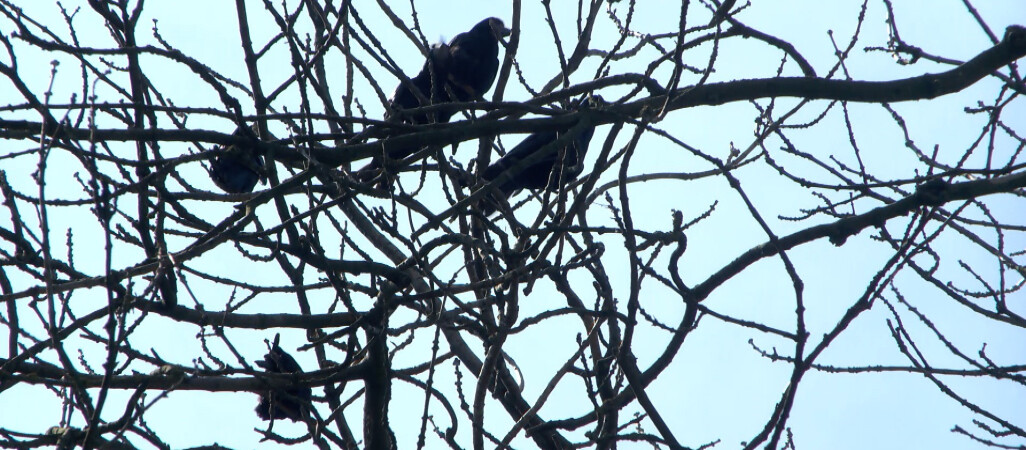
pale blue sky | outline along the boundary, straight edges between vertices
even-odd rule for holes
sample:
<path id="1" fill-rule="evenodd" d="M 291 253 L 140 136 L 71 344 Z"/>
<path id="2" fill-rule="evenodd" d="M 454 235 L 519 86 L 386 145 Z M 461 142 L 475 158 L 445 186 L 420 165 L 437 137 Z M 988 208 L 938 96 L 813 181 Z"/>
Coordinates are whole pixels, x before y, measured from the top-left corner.
<path id="1" fill-rule="evenodd" d="M 794 350 L 788 341 L 705 318 L 668 370 L 648 391 L 683 444 L 695 447 L 721 438 L 718 448 L 735 448 L 758 433 L 787 383 L 791 366 L 767 363 L 749 344 L 788 355 Z M 799 448 L 972 448 L 972 442 L 948 431 L 957 424 L 969 428 L 974 417 L 918 374 L 839 375 L 810 372 L 802 383 L 790 423 Z M 682 271 L 685 282 L 697 282 L 766 238 L 722 177 L 685 183 L 660 181 L 631 185 L 634 214 L 646 230 L 669 230 L 671 209 L 680 209 L 688 221 L 719 200 L 714 218 L 691 229 Z M 820 241 L 790 252 L 806 284 L 805 298 L 813 346 L 835 323 L 890 254 L 866 230 L 841 248 Z M 234 448 L 269 448 L 253 430 L 255 394 L 175 392 L 148 412 L 146 421 L 176 448 L 219 442 Z M 147 10 L 165 40 L 224 75 L 248 85 L 232 2 L 147 2 Z M 843 47 L 852 34 L 861 3 L 804 1 L 757 2 L 739 18 L 750 26 L 793 43 L 823 76 L 834 62 L 828 29 Z M 956 159 L 978 132 L 981 117 L 967 118 L 961 108 L 993 100 L 995 79 L 987 79 L 965 92 L 933 100 L 893 105 L 906 119 L 917 145 L 928 150 L 939 144 L 943 160 Z M 931 53 L 965 60 L 991 44 L 956 0 L 894 2 L 902 37 Z M 795 297 L 779 259 L 766 259 L 724 285 L 704 302 L 716 311 L 792 330 Z M 1026 361 L 1025 332 L 968 316 L 967 311 L 908 275 L 897 284 L 972 356 L 986 341 L 988 354 L 1006 365 Z M 709 154 L 725 159 L 732 143 L 743 150 L 752 141 L 753 106 L 741 103 L 676 111 L 656 125 Z M 577 322 L 568 320 L 545 322 L 531 333 L 512 337 L 506 349 L 527 372 L 526 397 L 532 399 L 576 348 Z M 877 302 L 817 362 L 845 366 L 907 364 L 889 337 L 887 308 Z M 879 105 L 850 105 L 867 168 L 889 177 L 909 177 L 914 162 L 889 116 Z M 739 179 L 779 236 L 810 225 L 779 220 L 776 215 L 794 215 L 818 202 L 762 164 L 738 171 Z M 947 69 L 927 62 L 899 67 L 885 53 L 863 53 L 863 47 L 886 45 L 883 2 L 871 1 L 860 39 L 847 63 L 855 79 L 887 80 Z M 446 41 L 487 16 L 511 17 L 509 2 L 469 1 L 416 2 L 424 35 L 431 41 Z M 523 2 L 524 28 L 518 59 L 526 79 L 536 89 L 558 72 L 555 51 L 539 2 Z M 60 420 L 59 403 L 40 386 L 18 386 L 0 395 L 0 422 L 12 429 L 39 433 Z M 724 42 L 711 82 L 773 76 L 782 55 L 753 40 Z M 134 335 L 136 349 L 155 348 L 163 358 L 186 365 L 201 352 L 194 327 L 151 316 L 151 328 Z M 220 107 L 216 94 L 186 70 L 148 56 L 153 81 L 176 105 Z M 1026 389 L 978 379 L 945 379 L 980 404 L 1021 425 L 1026 421 Z M 54 101 L 61 104 L 80 87 L 77 65 L 65 55 L 18 53 L 22 72 L 36 93 L 46 90 L 51 59 L 60 59 Z M 262 267 L 225 246 L 192 263 L 199 269 L 271 285 L 288 284 L 276 266 Z M 423 61 L 415 47 L 367 0 L 355 2 L 364 19 L 408 76 L 417 72 Z M 631 173 L 710 170 L 708 164 L 648 135 L 631 167 Z M 819 128 L 790 134 L 798 148 L 851 163 L 854 158 L 836 108 Z M 403 448 L 414 447 L 424 393 L 398 381 L 393 385 L 392 424 Z M 633 28 L 654 34 L 675 31 L 679 5 L 671 1 L 639 4 Z M 541 412 L 545 418 L 573 417 L 588 412 L 579 383 L 567 376 Z M 1025 22 L 1026 2 L 978 1 L 980 13 L 999 36 L 1008 24 Z M 683 310 L 672 293 L 656 288 L 646 292 L 646 307 L 665 323 L 676 324 Z M 113 45 L 91 10 L 85 5 L 76 19 L 82 40 L 98 48 Z M 936 244 L 953 258 L 942 270 L 952 270 L 956 257 L 992 271 L 997 263 L 978 252 L 958 253 L 965 242 L 949 237 Z M 272 338 L 275 331 L 228 331 L 250 362 L 264 354 L 263 339 Z M 553 2 L 554 14 L 567 54 L 576 40 L 573 21 L 576 2 Z M 549 283 L 540 283 L 532 295 L 522 298 L 522 318 L 549 308 L 557 297 Z M 412 345 L 395 356 L 397 369 L 422 361 L 434 332 L 420 331 Z M 295 312 L 295 300 L 286 295 L 262 295 L 243 312 Z M 643 367 L 657 355 L 669 335 L 649 328 L 638 332 L 648 343 L 635 349 Z M 262 62 L 263 80 L 272 87 L 292 74 L 286 53 Z M 53 2 L 41 1 L 24 5 L 30 16 L 48 21 L 55 32 L 66 35 Z M 260 2 L 248 2 L 255 40 L 262 44 L 274 32 Z M 941 367 L 964 368 L 929 341 L 928 330 L 906 321 Z M 75 260 L 85 267 L 98 264 L 102 243 L 79 237 Z M 52 217 L 56 240 L 71 226 L 80 237 L 97 230 L 74 216 Z M 221 310 L 231 292 L 210 286 L 198 295 L 208 310 Z M 15 185 L 30 183 L 32 157 L 3 168 Z M 339 83 L 332 87 L 336 103 L 343 92 L 343 56 L 334 50 L 325 58 Z M 362 81 L 356 93 L 371 118 L 379 118 L 383 107 Z M 512 422 L 495 402 L 490 404 L 485 417 L 492 429 L 505 430 Z M 235 124 L 197 116 L 189 123 L 198 128 L 231 132 Z M 230 214 L 230 205 L 200 203 L 197 211 L 212 220 Z M 198 163 L 182 169 L 199 188 L 214 189 Z M 306 342 L 303 331 L 282 330 L 282 346 L 289 351 Z M 606 265 L 627 259 L 616 238 L 606 240 Z M 608 274 L 622 301 L 626 302 L 627 281 L 626 269 Z M 599 200 L 588 212 L 593 225 L 613 224 Z M 370 64 L 387 96 L 398 82 L 380 67 Z M 704 67 L 710 48 L 704 47 L 685 53 L 686 63 Z M 442 364 L 435 382 L 447 388 L 455 382 L 450 364 Z M 613 24 L 601 17 L 596 42 L 612 42 Z M 589 61 L 570 81 L 590 81 L 598 61 Z M 527 93 L 511 78 L 505 100 L 527 99 Z M 127 394 L 116 392 L 105 417 L 117 417 Z M 80 167 L 55 163 L 50 177 L 68 177 Z M 279 421 L 274 430 L 286 435 L 302 435 L 301 426 Z M 797 115 L 795 122 L 809 120 L 825 108 L 823 101 Z M 476 144 L 462 144 L 455 157 L 465 164 L 476 150 Z M 50 187 L 57 195 L 82 196 L 76 184 Z M 614 63 L 613 73 L 643 71 L 637 63 Z M 294 354 L 304 367 L 315 368 L 315 357 L 308 352 Z M 283 97 L 276 105 L 299 111 L 295 95 Z M 165 155 L 187 154 L 190 146 L 164 146 Z M 140 21 L 140 36 L 150 43 L 150 19 Z M 995 204 L 994 214 L 1008 218 L 1020 213 Z M 397 13 L 409 22 L 408 3 L 394 2 Z M 460 441 L 470 445 L 469 421 L 460 427 Z M 1020 234 L 1005 244 L 1013 250 L 1026 246 Z M 438 407 L 431 410 L 440 427 L 449 423 Z M 326 291 L 312 301 L 323 307 L 332 299 Z M 13 99 L 8 83 L 0 80 L 0 95 Z M 605 137 L 609 127 L 599 127 L 592 149 Z M 268 206 L 261 216 L 274 224 L 274 210 Z M 788 63 L 784 75 L 800 75 L 796 65 Z M 533 447 L 522 437 L 513 442 L 518 449 Z M 15 416 L 10 411 L 26 403 L 34 406 Z M 520 138 L 506 135 L 502 140 L 507 149 Z M 351 408 L 349 418 L 356 425 L 361 408 Z M 777 114 L 796 101 L 779 100 Z M 217 346 L 218 356 L 234 363 L 229 353 Z M 781 141 L 771 138 L 766 148 L 777 150 Z M 621 421 L 640 408 L 632 404 Z M 249 113 L 253 107 L 235 90 Z M 82 343 L 87 354 L 100 348 Z M 474 385 L 464 370 L 464 387 Z M 581 439 L 585 428 L 567 435 Z M 622 18 L 628 2 L 618 3 Z M 709 18 L 695 13 L 695 24 Z M 1026 310 L 1018 293 L 1018 312 Z M 75 301 L 96 301 L 84 294 Z"/>

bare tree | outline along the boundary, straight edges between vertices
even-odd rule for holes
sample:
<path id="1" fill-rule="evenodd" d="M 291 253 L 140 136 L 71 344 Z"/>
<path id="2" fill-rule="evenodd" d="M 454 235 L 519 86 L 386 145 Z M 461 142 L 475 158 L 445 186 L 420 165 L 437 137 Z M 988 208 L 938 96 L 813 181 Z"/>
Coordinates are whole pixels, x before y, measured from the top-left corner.
<path id="1" fill-rule="evenodd" d="M 748 2 L 684 1 L 669 12 L 665 1 L 532 2 L 496 12 L 512 33 L 502 39 L 494 85 L 483 97 L 450 74 L 449 46 L 435 44 L 426 24 L 449 16 L 427 3 L 299 1 L 192 4 L 181 20 L 157 2 L 90 0 L 77 6 L 1 0 L 0 139 L 2 322 L 8 342 L 0 367 L 0 447 L 166 448 L 197 445 L 178 421 L 207 409 L 232 413 L 209 428 L 227 433 L 205 447 L 245 446 L 256 439 L 323 448 L 610 448 L 640 443 L 657 448 L 797 448 L 815 429 L 807 417 L 832 406 L 807 380 L 826 380 L 828 396 L 842 396 L 851 377 L 933 387 L 917 409 L 953 407 L 964 415 L 939 417 L 958 446 L 1018 448 L 1026 444 L 1026 416 L 976 389 L 997 386 L 1005 400 L 1024 396 L 1026 193 L 1026 86 L 1015 62 L 1026 54 L 1026 29 L 979 10 L 968 0 L 934 13 L 970 27 L 933 23 L 933 35 L 985 36 L 991 42 L 967 54 L 904 37 L 914 12 L 886 0 L 846 4 L 845 29 L 814 42 L 796 41 Z M 693 417 L 720 408 L 733 411 L 710 433 Z M 486 170 L 527 135 L 537 139 L 532 147 Z M 462 33 L 485 16 L 436 25 Z M 406 104 L 387 101 L 395 86 L 405 86 Z M 863 446 L 871 429 L 842 438 Z M 843 416 L 886 413 L 878 404 Z M 741 375 L 724 368 L 743 360 L 748 364 Z M 759 393 L 750 397 L 720 395 L 731 390 Z"/>

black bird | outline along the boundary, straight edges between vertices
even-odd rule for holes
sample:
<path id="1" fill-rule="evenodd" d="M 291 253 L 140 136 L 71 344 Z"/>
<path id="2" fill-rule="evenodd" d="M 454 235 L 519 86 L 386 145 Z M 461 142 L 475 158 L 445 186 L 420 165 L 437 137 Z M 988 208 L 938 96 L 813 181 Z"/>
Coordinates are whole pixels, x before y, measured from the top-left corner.
<path id="1" fill-rule="evenodd" d="M 260 393 L 259 403 L 255 410 L 258 416 L 263 420 L 283 419 L 287 418 L 295 422 L 301 421 L 308 417 L 312 391 L 310 387 L 298 387 L 281 390 L 273 390 Z M 263 368 L 272 373 L 300 374 L 304 372 L 295 359 L 279 347 L 279 336 L 276 335 L 269 353 L 265 355 L 262 361 L 256 361 L 256 365 Z"/>
<path id="2" fill-rule="evenodd" d="M 492 86 L 499 67 L 498 50 L 500 38 L 511 33 L 500 19 L 492 17 L 479 22 L 471 30 L 457 35 L 447 44 L 436 44 L 431 47 L 426 61 L 418 75 L 411 79 L 411 84 L 432 104 L 436 104 L 456 101 L 465 102 L 481 98 Z M 385 117 L 386 121 L 394 118 L 396 110 L 417 108 L 429 104 L 421 102 L 407 84 L 400 83 L 389 102 Z M 401 122 L 413 124 L 429 123 L 428 114 L 418 114 L 398 118 Z M 438 123 L 447 123 L 456 110 L 442 109 L 436 113 Z"/>
<path id="3" fill-rule="evenodd" d="M 420 72 L 409 81 L 428 102 L 422 102 L 406 83 L 400 83 L 389 102 L 385 115 L 386 120 L 412 124 L 447 123 L 458 110 L 453 108 L 442 108 L 433 112 L 408 115 L 397 114 L 398 111 L 434 104 L 479 100 L 489 90 L 494 82 L 499 66 L 498 56 L 500 39 L 510 33 L 501 20 L 493 17 L 481 21 L 468 31 L 457 35 L 447 44 L 436 44 L 431 47 L 427 59 Z M 413 146 L 408 148 L 394 149 L 389 152 L 389 159 L 402 159 L 418 151 L 421 146 Z M 380 157 L 376 157 L 371 163 L 360 171 L 361 178 L 370 178 L 382 164 Z"/>
<path id="4" fill-rule="evenodd" d="M 497 187 L 503 198 L 507 198 L 515 192 L 522 189 L 539 190 L 543 189 L 557 193 L 565 184 L 576 179 L 584 170 L 583 160 L 594 132 L 594 126 L 588 126 L 562 148 L 553 150 L 531 163 L 507 180 L 497 183 Z M 531 134 L 506 154 L 484 169 L 482 176 L 483 180 L 492 182 L 505 172 L 521 163 L 567 132 L 567 130 L 557 131 L 544 131 Z M 578 110 L 597 106 L 604 103 L 600 96 L 585 96 L 573 104 Z M 486 216 L 491 214 L 493 207 L 486 202 L 481 207 Z"/>
<path id="5" fill-rule="evenodd" d="M 234 144 L 213 150 L 216 154 L 210 163 L 209 175 L 214 183 L 225 192 L 235 194 L 252 192 L 258 181 L 263 182 L 264 160 L 254 148 Z M 255 133 L 248 133 L 246 129 L 239 127 L 232 136 L 241 137 L 247 136 L 256 139 Z"/>
<path id="6" fill-rule="evenodd" d="M 432 122 L 430 114 L 417 114 L 400 117 L 395 116 L 395 111 L 415 108 L 433 103 L 443 103 L 449 101 L 449 97 L 445 90 L 445 80 L 447 80 L 450 57 L 450 47 L 446 44 L 439 43 L 432 46 L 422 69 L 416 76 L 410 79 L 411 83 L 416 89 L 429 103 L 422 102 L 413 91 L 406 84 L 400 83 L 389 102 L 385 115 L 386 120 L 398 120 L 406 123 L 417 124 L 424 124 Z M 448 122 L 454 111 L 439 111 L 435 113 L 434 121 L 440 123 Z"/>
<path id="7" fill-rule="evenodd" d="M 154 282 L 158 288 L 162 303 L 165 308 L 172 308 L 177 305 L 177 278 L 174 272 L 174 268 L 169 266 L 163 261 L 161 261 L 155 274 Z"/>
<path id="8" fill-rule="evenodd" d="M 447 79 L 457 101 L 468 101 L 480 98 L 489 90 L 495 79 L 499 67 L 498 54 L 498 43 L 501 38 L 510 34 L 510 30 L 506 28 L 500 19 L 492 17 L 484 20 L 475 25 L 470 31 L 460 34 L 453 38 L 448 45 L 450 54 L 448 66 L 449 71 Z"/>

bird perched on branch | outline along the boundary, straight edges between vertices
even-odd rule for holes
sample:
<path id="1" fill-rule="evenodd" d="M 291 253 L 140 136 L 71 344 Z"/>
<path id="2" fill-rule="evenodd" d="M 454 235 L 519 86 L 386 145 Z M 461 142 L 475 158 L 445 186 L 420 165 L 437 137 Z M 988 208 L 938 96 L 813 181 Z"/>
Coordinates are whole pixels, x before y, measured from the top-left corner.
<path id="1" fill-rule="evenodd" d="M 286 418 L 295 422 L 304 420 L 308 415 L 312 392 L 310 387 L 297 387 L 296 388 L 273 390 L 260 393 L 260 401 L 255 411 L 262 420 L 282 419 Z M 304 372 L 295 359 L 279 347 L 279 335 L 276 335 L 270 350 L 264 357 L 262 361 L 256 361 L 256 365 L 272 373 L 295 374 L 300 374 Z"/>
<path id="2" fill-rule="evenodd" d="M 489 182 L 496 181 L 496 187 L 504 199 L 521 189 L 539 190 L 543 189 L 553 192 L 557 192 L 580 175 L 584 168 L 583 161 L 594 131 L 594 125 L 589 125 L 568 141 L 566 145 L 559 148 L 548 146 L 567 133 L 573 126 L 557 131 L 544 131 L 531 134 L 506 154 L 485 168 L 482 174 L 483 179 Z M 571 106 L 579 110 L 593 108 L 604 103 L 600 96 L 584 96 Z M 493 206 L 486 201 L 481 207 L 486 216 L 493 212 Z M 509 172 L 507 179 L 500 179 L 503 174 Z M 544 155 L 534 156 L 543 151 Z"/>
<path id="3" fill-rule="evenodd" d="M 215 155 L 210 162 L 209 174 L 213 182 L 226 193 L 236 194 L 252 192 L 258 181 L 264 183 L 264 161 L 256 149 L 250 146 L 232 144 L 226 147 L 220 147 L 214 150 Z M 232 134 L 236 137 L 247 137 L 256 140 L 256 125 L 251 129 L 240 127 Z"/>
<path id="4" fill-rule="evenodd" d="M 428 102 L 421 101 L 407 83 L 400 83 L 390 100 L 385 116 L 386 120 L 397 120 L 405 123 L 416 124 L 430 123 L 429 114 L 402 115 L 397 112 L 418 107 L 457 101 L 464 102 L 479 99 L 491 88 L 499 67 L 498 54 L 499 40 L 510 33 L 501 20 L 493 17 L 481 21 L 468 31 L 457 35 L 447 44 L 436 44 L 431 47 L 424 65 L 419 73 L 410 82 Z M 450 109 L 440 109 L 435 118 L 438 123 L 447 123 L 456 110 Z"/>
<path id="5" fill-rule="evenodd" d="M 157 287 L 162 303 L 165 308 L 172 308 L 177 305 L 177 278 L 175 274 L 174 268 L 169 259 L 161 259 L 158 265 L 158 268 L 154 275 L 154 283 Z"/>
<path id="6" fill-rule="evenodd" d="M 407 83 L 400 83 L 390 100 L 385 115 L 385 120 L 413 124 L 446 123 L 459 110 L 455 108 L 442 108 L 426 113 L 405 114 L 404 110 L 456 102 L 467 102 L 481 99 L 493 84 L 499 67 L 498 52 L 501 38 L 510 34 L 501 19 L 492 17 L 481 21 L 468 31 L 457 35 L 447 44 L 436 44 L 431 47 L 421 71 Z M 389 159 L 402 159 L 416 152 L 420 147 L 414 146 L 409 148 L 394 149 L 389 152 Z M 359 172 L 369 179 L 382 166 L 381 157 L 376 157 L 369 165 Z"/>
<path id="7" fill-rule="evenodd" d="M 439 43 L 431 46 L 424 64 L 420 72 L 414 77 L 410 79 L 410 84 L 417 89 L 411 89 L 406 83 L 400 83 L 390 99 L 385 114 L 385 119 L 413 124 L 440 123 L 448 122 L 454 111 L 439 111 L 432 113 L 426 113 L 407 115 L 402 115 L 400 111 L 428 105 L 448 102 L 450 97 L 445 89 L 450 59 L 450 45 Z M 418 98 L 418 94 L 424 97 L 423 101 Z"/>
<path id="8" fill-rule="evenodd" d="M 500 19 L 492 17 L 476 24 L 470 31 L 458 35 L 449 42 L 449 62 L 447 80 L 455 96 L 454 100 L 469 101 L 482 97 L 491 87 L 494 81 L 499 67 L 498 54 L 498 44 L 502 37 L 508 36 L 510 32 Z"/>

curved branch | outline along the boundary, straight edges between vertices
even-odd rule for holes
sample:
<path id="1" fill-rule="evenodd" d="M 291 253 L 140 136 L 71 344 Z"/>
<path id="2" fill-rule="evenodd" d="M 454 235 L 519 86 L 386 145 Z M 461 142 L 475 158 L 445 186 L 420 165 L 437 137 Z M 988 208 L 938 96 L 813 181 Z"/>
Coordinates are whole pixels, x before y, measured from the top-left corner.
<path id="1" fill-rule="evenodd" d="M 965 200 L 998 193 L 1005 193 L 1026 187 L 1026 171 L 1001 177 L 951 184 L 939 179 L 932 180 L 917 187 L 915 193 L 888 205 L 876 208 L 865 213 L 805 229 L 780 238 L 777 247 L 767 242 L 752 248 L 693 288 L 694 297 L 700 301 L 717 287 L 755 262 L 763 258 L 771 256 L 817 239 L 827 237 L 836 245 L 842 245 L 847 238 L 870 226 L 881 226 L 887 221 L 899 216 L 903 216 L 920 207 L 941 205 L 950 201 Z"/>

